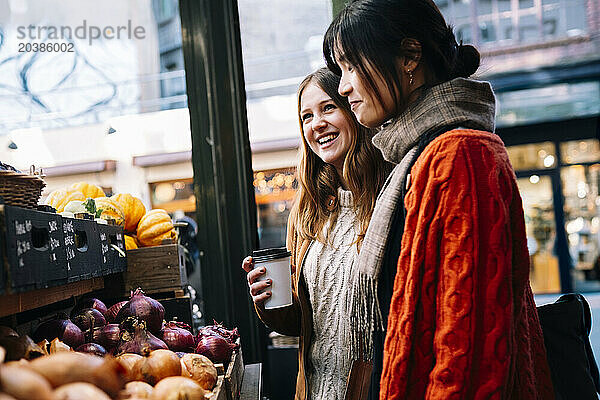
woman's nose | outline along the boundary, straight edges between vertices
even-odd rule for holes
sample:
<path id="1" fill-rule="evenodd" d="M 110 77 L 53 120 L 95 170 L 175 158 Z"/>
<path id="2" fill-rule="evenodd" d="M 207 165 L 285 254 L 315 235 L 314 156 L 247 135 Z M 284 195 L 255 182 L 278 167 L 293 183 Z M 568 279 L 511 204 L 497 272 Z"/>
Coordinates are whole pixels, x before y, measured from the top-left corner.
<path id="1" fill-rule="evenodd" d="M 342 78 L 340 81 L 338 88 L 338 93 L 342 96 L 347 97 L 350 93 L 352 91 L 352 87 L 349 82 L 346 81 Z"/>
<path id="2" fill-rule="evenodd" d="M 314 115 L 316 116 L 313 117 L 312 126 L 313 130 L 318 131 L 326 127 L 327 123 L 323 117 Z"/>

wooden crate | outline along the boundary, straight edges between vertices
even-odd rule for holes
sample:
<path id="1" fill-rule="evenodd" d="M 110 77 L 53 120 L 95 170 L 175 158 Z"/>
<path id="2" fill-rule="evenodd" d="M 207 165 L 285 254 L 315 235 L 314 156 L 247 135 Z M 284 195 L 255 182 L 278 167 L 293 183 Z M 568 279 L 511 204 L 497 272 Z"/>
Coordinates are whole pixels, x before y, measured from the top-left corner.
<path id="1" fill-rule="evenodd" d="M 127 251 L 127 271 L 123 274 L 124 278 L 124 290 L 127 292 L 134 290 L 138 287 L 142 288 L 146 294 L 181 290 L 188 283 L 185 263 L 184 250 L 182 246 L 175 244 L 141 248 Z"/>
<path id="2" fill-rule="evenodd" d="M 240 397 L 240 392 L 242 385 L 244 371 L 244 367 L 241 347 L 232 354 L 231 360 L 224 374 L 219 376 L 218 379 L 217 384 L 213 390 L 210 400 L 238 400 Z"/>

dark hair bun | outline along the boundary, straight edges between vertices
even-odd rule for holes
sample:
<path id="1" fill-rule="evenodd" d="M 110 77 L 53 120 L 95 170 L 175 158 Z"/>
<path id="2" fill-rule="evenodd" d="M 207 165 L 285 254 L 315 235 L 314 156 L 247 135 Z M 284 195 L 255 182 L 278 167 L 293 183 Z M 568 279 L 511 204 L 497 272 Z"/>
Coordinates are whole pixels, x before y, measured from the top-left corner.
<path id="1" fill-rule="evenodd" d="M 458 48 L 457 63 L 455 72 L 457 76 L 467 78 L 474 74 L 478 68 L 480 64 L 480 53 L 474 46 L 470 45 L 460 45 Z"/>

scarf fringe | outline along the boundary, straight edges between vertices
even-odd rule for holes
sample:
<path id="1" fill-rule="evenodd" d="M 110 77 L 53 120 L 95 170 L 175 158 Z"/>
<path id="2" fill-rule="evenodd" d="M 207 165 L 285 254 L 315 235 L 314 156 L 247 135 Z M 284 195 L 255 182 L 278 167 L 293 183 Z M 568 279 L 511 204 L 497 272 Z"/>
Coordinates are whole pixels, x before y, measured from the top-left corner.
<path id="1" fill-rule="evenodd" d="M 350 329 L 346 330 L 349 334 L 350 351 L 349 353 L 351 361 L 361 359 L 370 362 L 373 358 L 373 335 L 376 330 L 384 331 L 383 320 L 377 295 L 378 291 L 378 286 L 377 279 L 371 276 L 362 273 L 358 273 L 357 281 L 349 293 L 350 298 L 347 303 L 349 306 L 348 314 L 350 317 Z"/>

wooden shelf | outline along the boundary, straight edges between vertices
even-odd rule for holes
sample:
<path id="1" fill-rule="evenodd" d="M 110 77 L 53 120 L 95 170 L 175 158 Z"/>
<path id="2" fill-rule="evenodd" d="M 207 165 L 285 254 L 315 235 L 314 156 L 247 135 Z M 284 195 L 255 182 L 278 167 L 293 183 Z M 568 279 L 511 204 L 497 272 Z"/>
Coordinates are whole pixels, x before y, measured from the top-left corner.
<path id="1" fill-rule="evenodd" d="M 0 317 L 3 317 L 30 310 L 68 299 L 74 296 L 79 296 L 97 290 L 104 289 L 104 277 L 99 277 L 88 280 L 80 281 L 45 289 L 34 290 L 21 293 L 8 294 L 0 295 Z"/>

